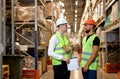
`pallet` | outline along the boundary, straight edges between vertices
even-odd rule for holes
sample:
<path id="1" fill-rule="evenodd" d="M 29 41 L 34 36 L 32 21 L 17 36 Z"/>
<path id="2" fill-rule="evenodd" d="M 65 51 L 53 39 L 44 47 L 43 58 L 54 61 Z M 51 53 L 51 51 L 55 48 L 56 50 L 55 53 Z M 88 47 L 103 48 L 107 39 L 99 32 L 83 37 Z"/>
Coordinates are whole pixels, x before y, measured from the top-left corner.
<path id="1" fill-rule="evenodd" d="M 2 65 L 2 75 L 3 79 L 9 79 L 9 65 Z"/>
<path id="2" fill-rule="evenodd" d="M 23 76 L 22 74 L 23 79 L 40 79 L 40 75 L 39 72 L 40 74 L 39 70 L 23 70 L 23 74 L 22 72 Z"/>

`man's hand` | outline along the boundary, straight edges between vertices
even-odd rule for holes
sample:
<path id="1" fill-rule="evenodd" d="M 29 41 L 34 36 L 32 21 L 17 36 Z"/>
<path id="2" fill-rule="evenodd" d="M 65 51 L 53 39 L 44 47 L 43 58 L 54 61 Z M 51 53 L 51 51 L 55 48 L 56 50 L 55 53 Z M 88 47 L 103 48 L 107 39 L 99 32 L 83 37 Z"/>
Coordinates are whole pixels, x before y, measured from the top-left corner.
<path id="1" fill-rule="evenodd" d="M 84 72 L 87 72 L 88 70 L 89 65 L 87 64 L 86 63 L 83 69 Z"/>
<path id="2" fill-rule="evenodd" d="M 82 58 L 82 54 L 80 53 L 78 57 L 78 63 L 80 67 L 80 63 Z"/>
<path id="3" fill-rule="evenodd" d="M 80 63 L 81 61 L 82 60 L 78 59 L 78 64 L 80 67 Z"/>
<path id="4" fill-rule="evenodd" d="M 66 62 L 66 64 L 69 64 L 70 63 L 70 59 L 68 58 L 64 58 L 64 56 L 62 60 Z"/>

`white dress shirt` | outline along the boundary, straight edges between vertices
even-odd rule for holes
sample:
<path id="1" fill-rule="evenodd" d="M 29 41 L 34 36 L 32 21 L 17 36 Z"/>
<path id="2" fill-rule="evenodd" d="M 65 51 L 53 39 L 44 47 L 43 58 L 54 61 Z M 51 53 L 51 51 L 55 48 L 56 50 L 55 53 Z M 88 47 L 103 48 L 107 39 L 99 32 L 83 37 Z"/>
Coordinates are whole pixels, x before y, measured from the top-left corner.
<path id="1" fill-rule="evenodd" d="M 55 47 L 59 42 L 59 41 L 55 35 L 53 35 L 50 40 L 49 43 L 48 51 L 48 55 L 59 60 L 62 60 L 63 56 L 55 53 L 54 51 Z M 58 34 L 62 35 L 59 33 L 58 33 Z"/>

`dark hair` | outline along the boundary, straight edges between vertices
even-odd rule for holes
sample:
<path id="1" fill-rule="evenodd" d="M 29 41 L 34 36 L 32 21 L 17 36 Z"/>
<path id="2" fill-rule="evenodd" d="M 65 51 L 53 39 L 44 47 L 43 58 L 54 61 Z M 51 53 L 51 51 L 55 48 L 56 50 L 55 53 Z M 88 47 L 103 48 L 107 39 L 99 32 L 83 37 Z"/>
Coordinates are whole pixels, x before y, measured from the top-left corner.
<path id="1" fill-rule="evenodd" d="M 93 25 L 93 29 L 94 28 L 97 26 Z"/>
<path id="2" fill-rule="evenodd" d="M 56 26 L 59 27 L 61 25 Z"/>

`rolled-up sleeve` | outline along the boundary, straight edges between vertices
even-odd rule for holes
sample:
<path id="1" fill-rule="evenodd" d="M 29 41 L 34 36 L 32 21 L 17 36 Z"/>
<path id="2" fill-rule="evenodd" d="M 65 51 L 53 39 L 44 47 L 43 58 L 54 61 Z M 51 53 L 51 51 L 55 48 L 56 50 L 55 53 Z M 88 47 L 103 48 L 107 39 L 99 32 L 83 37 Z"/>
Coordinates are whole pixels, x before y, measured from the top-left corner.
<path id="1" fill-rule="evenodd" d="M 49 43 L 48 51 L 48 55 L 56 59 L 61 60 L 62 60 L 63 56 L 55 53 L 54 51 L 55 47 L 58 43 L 59 42 L 56 36 L 54 35 L 53 35 L 50 40 Z"/>

